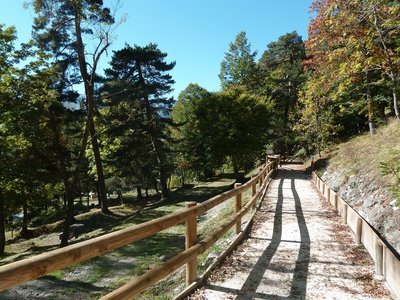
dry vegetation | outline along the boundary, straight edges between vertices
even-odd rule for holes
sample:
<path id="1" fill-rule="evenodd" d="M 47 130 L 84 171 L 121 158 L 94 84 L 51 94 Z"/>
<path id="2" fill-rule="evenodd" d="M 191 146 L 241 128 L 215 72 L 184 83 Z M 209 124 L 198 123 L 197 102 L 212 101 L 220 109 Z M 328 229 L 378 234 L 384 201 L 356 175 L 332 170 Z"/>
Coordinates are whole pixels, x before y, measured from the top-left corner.
<path id="1" fill-rule="evenodd" d="M 317 171 L 324 181 L 344 199 L 382 235 L 396 250 L 400 253 L 400 237 L 398 233 L 400 226 L 400 181 L 398 177 L 400 170 L 400 121 L 392 120 L 389 124 L 378 129 L 376 135 L 363 134 L 337 146 L 337 148 L 329 154 L 327 168 L 322 168 Z"/>
<path id="2" fill-rule="evenodd" d="M 389 188 L 394 183 L 395 177 L 390 175 L 382 176 L 381 163 L 387 163 L 399 161 L 400 155 L 400 122 L 396 120 L 392 120 L 388 125 L 378 129 L 376 135 L 371 135 L 367 133 L 354 138 L 347 142 L 340 145 L 339 146 L 335 154 L 330 161 L 330 167 L 333 169 L 345 166 L 347 176 L 363 174 Z"/>

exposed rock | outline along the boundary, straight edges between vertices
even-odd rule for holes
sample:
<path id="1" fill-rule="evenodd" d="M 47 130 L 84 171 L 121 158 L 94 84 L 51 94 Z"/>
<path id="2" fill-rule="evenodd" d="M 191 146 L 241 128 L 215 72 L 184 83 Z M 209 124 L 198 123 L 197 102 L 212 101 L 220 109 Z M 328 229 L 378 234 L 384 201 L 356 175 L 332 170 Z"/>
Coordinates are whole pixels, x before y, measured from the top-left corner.
<path id="1" fill-rule="evenodd" d="M 400 252 L 400 209 L 396 205 L 397 200 L 393 196 L 391 192 L 377 179 L 373 179 L 366 175 L 360 174 L 347 176 L 345 169 L 335 169 L 328 167 L 321 178 L 340 195 L 339 196 L 345 200 L 363 217 L 394 247 L 399 254 Z"/>

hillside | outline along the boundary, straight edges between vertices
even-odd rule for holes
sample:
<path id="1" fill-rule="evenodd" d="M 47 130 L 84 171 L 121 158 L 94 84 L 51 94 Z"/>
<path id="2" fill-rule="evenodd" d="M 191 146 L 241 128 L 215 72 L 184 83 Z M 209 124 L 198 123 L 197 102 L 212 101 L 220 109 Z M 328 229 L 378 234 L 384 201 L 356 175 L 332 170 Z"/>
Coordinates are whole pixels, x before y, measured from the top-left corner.
<path id="1" fill-rule="evenodd" d="M 380 128 L 375 135 L 366 134 L 359 136 L 337 146 L 337 148 L 329 154 L 328 159 L 327 167 L 317 170 L 324 180 L 336 191 L 372 225 L 384 236 L 395 249 L 400 253 L 400 237 L 399 233 L 400 227 L 400 204 L 398 198 L 395 197 L 396 189 L 399 189 L 399 183 L 395 173 L 384 175 L 383 169 L 383 164 L 388 169 L 395 170 L 399 168 L 400 144 L 400 122 L 396 121 L 392 121 L 386 126 Z"/>

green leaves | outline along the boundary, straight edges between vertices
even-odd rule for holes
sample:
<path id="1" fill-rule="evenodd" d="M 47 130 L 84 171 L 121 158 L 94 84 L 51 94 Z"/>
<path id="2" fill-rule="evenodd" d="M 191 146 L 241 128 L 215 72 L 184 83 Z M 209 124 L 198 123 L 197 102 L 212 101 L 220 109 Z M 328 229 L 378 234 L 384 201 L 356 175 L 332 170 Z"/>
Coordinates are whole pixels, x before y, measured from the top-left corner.
<path id="1" fill-rule="evenodd" d="M 256 90 L 265 95 L 270 95 L 275 101 L 275 105 L 272 124 L 275 135 L 272 142 L 274 151 L 278 153 L 287 153 L 292 152 L 297 143 L 293 129 L 294 125 L 299 118 L 298 95 L 299 91 L 305 80 L 302 61 L 305 57 L 305 51 L 304 44 L 301 37 L 295 32 L 291 32 L 280 37 L 278 40 L 267 45 L 268 49 L 263 54 L 258 64 L 260 75 L 260 86 Z"/>
<path id="2" fill-rule="evenodd" d="M 175 62 L 169 63 L 165 62 L 166 53 L 161 52 L 155 44 L 150 44 L 143 47 L 126 45 L 123 49 L 115 51 L 110 64 L 111 68 L 106 70 L 107 77 L 101 95 L 106 98 L 102 112 L 107 142 L 105 146 L 110 167 L 120 176 L 133 180 L 137 186 L 149 186 L 154 187 L 156 179 L 160 177 L 157 173 L 163 168 L 169 166 L 168 157 L 170 138 L 167 134 L 170 121 L 170 111 L 174 101 L 168 95 L 171 91 L 174 82 L 169 72 L 175 66 Z"/>
<path id="3" fill-rule="evenodd" d="M 247 39 L 246 34 L 243 30 L 236 37 L 234 42 L 229 44 L 229 51 L 225 53 L 225 57 L 221 64 L 220 72 L 219 77 L 221 84 L 222 89 L 227 89 L 230 87 L 237 85 L 248 85 L 254 72 L 256 68 L 255 57 L 257 52 L 251 52 L 251 46 Z"/>
<path id="4" fill-rule="evenodd" d="M 237 175 L 240 170 L 247 169 L 259 156 L 264 151 L 272 106 L 272 101 L 266 97 L 258 96 L 248 93 L 242 88 L 231 88 L 219 93 L 210 93 L 196 85 L 190 85 L 180 94 L 178 103 L 173 112 L 174 122 L 183 124 L 177 130 L 181 140 L 177 150 L 182 153 L 189 167 L 194 171 L 201 172 L 205 176 L 228 161 L 231 161 Z"/>
<path id="5" fill-rule="evenodd" d="M 345 137 L 350 136 L 366 129 L 368 124 L 372 134 L 375 125 L 381 123 L 386 118 L 385 109 L 387 102 L 380 100 L 389 98 L 397 89 L 389 90 L 392 85 L 386 76 L 390 73 L 395 76 L 397 71 L 391 72 L 388 62 L 388 57 L 385 53 L 384 46 L 391 47 L 387 35 L 383 41 L 378 29 L 385 31 L 381 23 L 378 27 L 374 25 L 375 15 L 381 21 L 389 19 L 398 19 L 398 16 L 388 16 L 383 13 L 395 2 L 380 0 L 359 1 L 355 0 L 347 1 L 336 0 L 324 1 L 316 0 L 312 6 L 315 16 L 310 23 L 308 40 L 306 44 L 308 58 L 304 63 L 308 70 L 308 79 L 301 98 L 304 107 L 302 112 L 303 116 L 298 126 L 312 130 L 317 127 L 318 144 L 323 147 L 332 142 L 338 137 Z M 392 68 L 399 70 L 399 62 L 392 58 Z M 400 34 L 400 27 L 394 27 L 389 30 Z M 389 52 L 393 51 L 392 47 Z"/>

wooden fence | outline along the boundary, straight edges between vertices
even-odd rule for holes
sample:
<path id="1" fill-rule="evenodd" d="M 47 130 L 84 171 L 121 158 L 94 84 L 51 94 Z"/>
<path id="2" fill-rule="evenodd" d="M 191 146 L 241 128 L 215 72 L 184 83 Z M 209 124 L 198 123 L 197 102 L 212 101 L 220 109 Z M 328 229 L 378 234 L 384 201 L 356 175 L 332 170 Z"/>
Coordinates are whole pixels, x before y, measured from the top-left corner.
<path id="1" fill-rule="evenodd" d="M 400 255 L 381 235 L 376 229 L 372 226 L 356 211 L 343 199 L 334 191 L 313 171 L 312 179 L 316 187 L 328 202 L 329 202 L 342 218 L 343 222 L 348 225 L 355 235 L 356 244 L 361 245 L 362 243 L 375 262 L 375 275 L 385 280 L 395 296 L 400 300 Z"/>
<path id="2" fill-rule="evenodd" d="M 234 226 L 238 237 L 242 231 L 242 217 L 255 205 L 268 183 L 279 162 L 279 157 L 269 157 L 267 163 L 262 167 L 257 175 L 243 185 L 236 184 L 234 188 L 202 203 L 188 202 L 186 208 L 156 219 L 85 241 L 2 266 L 0 266 L 0 291 L 6 290 L 19 284 L 33 280 L 50 273 L 90 259 L 153 235 L 163 230 L 182 223 L 186 223 L 186 249 L 166 262 L 150 270 L 141 276 L 135 278 L 119 288 L 101 298 L 102 299 L 129 299 L 182 266 L 186 264 L 186 286 L 193 289 L 200 280 L 197 271 L 197 256 L 205 251 L 210 247 L 231 228 Z M 197 218 L 204 213 L 231 198 L 235 198 L 235 210 L 232 216 L 214 232 L 210 233 L 201 241 L 197 241 Z M 242 207 L 242 194 L 250 188 L 252 192 L 252 198 Z"/>

